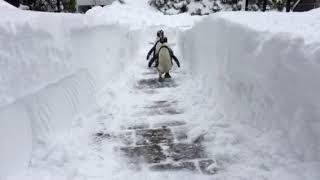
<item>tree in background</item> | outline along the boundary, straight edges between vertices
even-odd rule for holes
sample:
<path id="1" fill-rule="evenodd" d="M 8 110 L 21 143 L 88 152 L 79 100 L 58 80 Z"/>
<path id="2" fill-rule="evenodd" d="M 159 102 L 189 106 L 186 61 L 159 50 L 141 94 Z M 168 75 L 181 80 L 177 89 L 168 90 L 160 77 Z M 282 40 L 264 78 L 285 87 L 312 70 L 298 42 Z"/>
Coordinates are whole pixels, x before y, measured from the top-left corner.
<path id="1" fill-rule="evenodd" d="M 165 14 L 176 14 L 188 12 L 192 15 L 205 15 L 216 12 L 221 11 L 238 11 L 242 9 L 242 0 L 149 0 L 149 4 Z M 249 11 L 253 11 L 274 10 L 283 11 L 285 4 L 286 0 L 248 0 L 248 5 L 247 7 Z M 193 8 L 196 6 L 198 8 Z"/>
<path id="2" fill-rule="evenodd" d="M 188 12 L 192 15 L 205 15 L 227 9 L 230 10 L 239 10 L 241 9 L 241 5 L 239 2 L 242 0 L 205 0 L 207 1 L 199 0 L 149 0 L 149 4 L 165 14 L 176 14 Z"/>
<path id="3" fill-rule="evenodd" d="M 29 7 L 29 10 L 39 11 L 54 12 L 75 12 L 76 10 L 76 0 L 21 0 L 20 4 L 21 4 L 25 5 Z"/>
<path id="4" fill-rule="evenodd" d="M 63 11 L 65 12 L 69 12 L 73 13 L 76 12 L 76 0 L 64 0 L 63 3 L 63 7 L 64 7 Z"/>
<path id="5" fill-rule="evenodd" d="M 272 0 L 273 9 L 277 9 L 279 11 L 283 11 L 283 10 L 285 6 L 285 1 L 281 0 Z"/>

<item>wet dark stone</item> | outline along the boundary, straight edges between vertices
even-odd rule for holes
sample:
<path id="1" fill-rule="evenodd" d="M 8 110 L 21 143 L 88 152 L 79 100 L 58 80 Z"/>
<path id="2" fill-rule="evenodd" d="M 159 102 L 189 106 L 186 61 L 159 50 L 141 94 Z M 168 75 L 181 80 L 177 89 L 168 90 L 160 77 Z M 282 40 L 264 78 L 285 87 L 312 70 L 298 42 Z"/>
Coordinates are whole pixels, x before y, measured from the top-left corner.
<path id="1" fill-rule="evenodd" d="M 203 142 L 205 138 L 205 134 L 201 134 L 193 140 L 193 143 L 198 144 L 202 143 Z"/>
<path id="2" fill-rule="evenodd" d="M 121 150 L 124 154 L 126 156 L 132 159 L 139 161 L 139 159 L 141 159 L 146 162 L 149 163 L 160 163 L 160 162 L 165 160 L 166 158 L 167 157 L 163 154 L 162 149 L 159 145 L 149 145 L 147 146 L 143 146 L 125 147 L 121 148 Z"/>
<path id="3" fill-rule="evenodd" d="M 113 133 L 111 133 L 99 132 L 95 134 L 95 138 L 97 142 L 102 142 L 104 140 L 108 140 L 117 141 L 122 143 L 126 145 L 131 145 L 133 143 L 132 132 Z"/>
<path id="4" fill-rule="evenodd" d="M 213 168 L 214 169 L 208 169 L 208 167 L 214 163 L 214 160 L 210 159 L 206 160 L 201 160 L 197 163 L 199 163 L 199 167 L 202 173 L 205 174 L 216 174 L 218 170 Z"/>
<path id="5" fill-rule="evenodd" d="M 154 101 L 152 105 L 147 106 L 144 108 L 163 108 L 168 107 L 172 105 L 176 105 L 177 103 L 177 101 L 169 101 L 171 102 L 167 101 Z"/>
<path id="6" fill-rule="evenodd" d="M 136 133 L 136 144 L 139 145 L 144 145 L 155 144 L 164 143 L 168 144 L 173 142 L 173 135 L 170 129 L 166 128 L 161 128 L 157 129 L 151 129 L 137 130 Z"/>
<path id="7" fill-rule="evenodd" d="M 95 137 L 104 138 L 111 138 L 111 135 L 108 133 L 103 132 L 99 132 L 95 134 Z"/>
<path id="8" fill-rule="evenodd" d="M 168 103 L 168 101 L 162 100 L 158 101 L 154 101 L 155 104 L 163 104 Z"/>
<path id="9" fill-rule="evenodd" d="M 177 143 L 176 144 L 172 144 L 169 146 L 168 153 L 171 158 L 176 161 L 183 160 L 197 159 L 201 158 L 205 158 L 206 156 L 203 146 L 196 144 Z"/>
<path id="10" fill-rule="evenodd" d="M 158 78 L 153 78 L 155 79 L 143 79 L 138 81 L 138 84 L 137 88 L 140 89 L 150 88 L 152 89 L 161 88 L 172 87 L 176 87 L 177 85 L 173 80 L 169 79 L 163 80 L 161 83 Z"/>
<path id="11" fill-rule="evenodd" d="M 100 143 L 104 140 L 110 140 L 112 137 L 112 135 L 108 133 L 102 132 L 103 131 L 99 132 L 98 132 L 93 135 L 94 139 L 96 143 Z"/>
<path id="12" fill-rule="evenodd" d="M 187 124 L 183 121 L 170 121 L 166 122 L 163 122 L 154 124 L 154 127 L 158 127 L 169 126 L 180 126 L 185 125 Z"/>
<path id="13" fill-rule="evenodd" d="M 142 123 L 140 124 L 136 124 L 129 127 L 127 129 L 131 130 L 144 129 L 149 128 L 149 124 L 146 124 Z"/>
<path id="14" fill-rule="evenodd" d="M 168 108 L 163 111 L 165 114 L 181 114 L 182 112 L 173 108 Z"/>
<path id="15" fill-rule="evenodd" d="M 195 171 L 196 169 L 196 167 L 194 163 L 192 162 L 177 162 L 179 163 L 174 163 L 158 164 L 150 166 L 150 169 L 154 171 L 171 171 L 184 170 Z"/>
<path id="16" fill-rule="evenodd" d="M 177 129 L 179 128 L 173 130 L 175 138 L 177 138 L 175 139 L 179 141 L 186 140 L 188 138 L 187 131 L 188 130 L 182 129 Z"/>
<path id="17" fill-rule="evenodd" d="M 158 72 L 154 70 L 152 71 L 150 71 L 142 73 L 144 75 L 153 75 L 158 74 Z"/>
<path id="18" fill-rule="evenodd" d="M 180 110 L 178 110 L 172 107 L 163 107 L 165 108 L 151 109 L 153 110 L 149 112 L 148 115 L 165 115 L 170 114 L 168 115 L 182 114 L 182 111 Z"/>

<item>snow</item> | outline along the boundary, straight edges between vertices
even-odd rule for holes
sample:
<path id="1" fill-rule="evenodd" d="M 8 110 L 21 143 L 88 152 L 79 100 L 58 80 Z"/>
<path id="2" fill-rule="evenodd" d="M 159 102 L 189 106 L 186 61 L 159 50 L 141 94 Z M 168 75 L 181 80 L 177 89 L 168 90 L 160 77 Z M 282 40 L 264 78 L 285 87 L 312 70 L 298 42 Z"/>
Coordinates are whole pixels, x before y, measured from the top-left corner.
<path id="1" fill-rule="evenodd" d="M 8 160 L 0 162 L 5 163 L 7 169 L 2 169 L 1 176 L 13 171 L 19 172 L 22 168 L 15 168 L 16 164 L 27 165 L 31 157 L 28 149 L 32 146 L 32 152 L 37 151 L 39 144 L 48 144 L 59 136 L 66 137 L 70 129 L 74 118 L 80 114 L 84 114 L 91 111 L 96 103 L 95 98 L 104 86 L 115 79 L 119 72 L 123 71 L 123 65 L 135 52 L 130 49 L 125 49 L 121 46 L 127 43 L 128 47 L 135 45 L 127 28 L 112 24 L 101 26 L 88 26 L 86 17 L 81 15 L 63 14 L 55 14 L 25 11 L 15 11 L 2 9 L 0 13 L 2 17 L 0 21 L 0 65 L 0 95 L 0 104 L 4 110 L 1 110 L 0 119 L 3 123 L 12 118 L 12 123 L 7 125 L 1 125 L 0 131 L 7 134 L 2 134 L 1 145 L 15 150 L 0 154 L 1 159 L 11 159 L 13 164 L 7 164 Z M 12 137 L 11 133 L 5 133 L 9 130 L 14 132 L 21 129 L 21 134 L 24 138 L 14 141 L 6 141 Z M 30 136 L 23 136 L 28 129 L 32 132 Z M 13 105 L 9 112 L 5 109 L 13 103 L 18 105 Z M 20 126 L 14 127 L 18 122 L 25 127 Z M 20 159 L 16 154 L 22 154 Z"/>
<path id="2" fill-rule="evenodd" d="M 104 78 L 122 70 L 121 63 L 125 62 L 132 52 L 128 49 L 121 48 L 122 43 L 129 43 L 133 37 L 127 35 L 129 31 L 126 27 L 120 27 L 116 24 L 111 24 L 102 26 L 92 25 L 88 23 L 90 19 L 85 16 L 69 14 L 56 14 L 22 11 L 11 11 L 3 10 L 0 13 L 3 18 L 0 19 L 0 29 L 2 33 L 0 35 L 0 55 L 1 59 L 0 84 L 3 84 L 0 88 L 0 105 L 11 103 L 15 100 L 40 89 L 51 83 L 55 82 L 83 68 L 87 69 L 93 77 L 98 88 L 100 88 L 111 79 Z M 110 66 L 114 67 L 112 69 L 106 68 Z M 106 57 L 111 58 L 106 61 Z"/>
<path id="3" fill-rule="evenodd" d="M 308 179 L 313 180 L 319 179 L 320 159 L 320 134 L 318 86 L 320 48 L 318 31 L 320 22 L 318 9 L 304 13 L 249 13 L 239 12 L 218 13 L 204 19 L 183 14 L 171 16 L 165 16 L 148 6 L 147 1 L 126 0 L 126 4 L 122 5 L 116 1 L 111 6 L 94 8 L 85 14 L 55 14 L 1 9 L 0 14 L 0 116 L 0 179 L 161 179 Z M 125 160 L 114 150 L 118 143 L 106 141 L 100 146 L 95 143 L 93 135 L 99 131 L 116 132 L 131 124 L 148 123 L 152 126 L 165 120 L 182 120 L 186 122 L 190 143 L 202 136 L 212 158 L 217 162 L 209 167 L 220 172 L 213 176 L 180 172 L 155 173 L 144 169 L 139 172 L 129 170 Z M 172 73 L 174 80 L 179 86 L 175 88 L 162 88 L 158 93 L 147 95 L 137 88 L 139 79 L 154 77 L 142 73 L 147 71 L 145 57 L 156 31 L 163 28 L 182 66 L 179 70 L 175 67 Z M 154 117 L 147 116 L 144 107 L 156 100 L 163 100 L 164 98 L 181 102 L 177 109 L 182 109 L 185 113 L 174 116 L 161 115 Z"/>
<path id="4" fill-rule="evenodd" d="M 249 28 L 254 29 L 260 32 L 276 34 L 277 33 L 286 33 L 280 36 L 287 36 L 291 39 L 300 38 L 302 42 L 307 44 L 314 43 L 319 43 L 320 35 L 317 31 L 320 27 L 320 18 L 319 20 L 320 13 L 319 9 L 315 9 L 311 11 L 303 13 L 292 13 L 270 12 L 266 13 L 252 12 L 248 12 L 246 13 L 242 12 L 240 17 L 238 12 L 219 13 L 219 17 L 220 16 L 227 19 L 233 23 L 236 23 Z"/>
<path id="5" fill-rule="evenodd" d="M 201 101 L 212 101 L 214 111 L 224 115 L 224 120 L 238 127 L 244 139 L 250 140 L 252 144 L 246 145 L 248 149 L 260 147 L 260 153 L 265 153 L 273 159 L 274 163 L 284 164 L 288 172 L 293 165 L 295 170 L 300 162 L 304 162 L 300 168 L 309 163 L 319 162 L 320 154 L 319 132 L 320 122 L 318 118 L 320 116 L 318 103 L 320 99 L 316 95 L 320 88 L 315 77 L 319 77 L 319 66 L 318 59 L 320 51 L 318 34 L 313 27 L 319 25 L 319 19 L 308 14 L 290 14 L 285 16 L 278 13 L 256 14 L 250 17 L 248 12 L 244 14 L 230 13 L 220 13 L 206 19 L 198 24 L 182 36 L 180 45 L 184 60 L 189 62 L 194 81 L 200 90 Z M 254 153 L 254 161 L 259 162 L 268 161 L 258 159 L 258 155 Z M 298 179 L 301 174 L 307 175 L 307 173 L 301 172 L 291 176 Z M 317 175 L 310 179 L 319 179 L 319 173 Z M 243 167 L 239 166 L 235 171 L 240 171 Z M 319 163 L 313 168 L 320 169 Z"/>
<path id="6" fill-rule="evenodd" d="M 17 8 L 8 3 L 3 0 L 0 0 L 0 8 L 7 9 L 12 9 L 10 10 L 16 9 L 17 9 Z"/>
<path id="7" fill-rule="evenodd" d="M 30 160 L 31 150 L 31 133 L 30 120 L 27 115 L 27 112 L 24 106 L 20 104 L 13 104 L 1 109 L 0 110 L 1 123 L 0 132 L 0 145 L 1 149 L 0 162 L 0 177 L 12 174 L 18 174 L 20 170 L 28 167 L 28 161 Z"/>
<path id="8" fill-rule="evenodd" d="M 116 1 L 110 6 L 106 6 L 102 8 L 100 7 L 95 7 L 88 11 L 86 15 L 90 16 L 93 23 L 98 24 L 110 23 L 111 22 L 129 26 L 131 28 L 136 29 L 140 29 L 143 27 L 147 28 L 151 26 L 168 27 L 183 27 L 187 28 L 192 26 L 196 22 L 203 18 L 199 17 L 191 17 L 186 14 L 182 14 L 170 16 L 165 16 L 161 13 L 149 6 L 147 2 L 143 1 L 127 0 L 125 4 L 122 4 Z"/>

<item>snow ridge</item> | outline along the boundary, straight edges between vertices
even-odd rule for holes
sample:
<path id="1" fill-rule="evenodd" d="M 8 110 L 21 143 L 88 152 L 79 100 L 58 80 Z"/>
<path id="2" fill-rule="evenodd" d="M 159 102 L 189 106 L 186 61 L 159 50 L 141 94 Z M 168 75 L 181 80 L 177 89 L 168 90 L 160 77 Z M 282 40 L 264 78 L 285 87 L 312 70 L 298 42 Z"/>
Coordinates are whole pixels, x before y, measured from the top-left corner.
<path id="1" fill-rule="evenodd" d="M 146 122 L 153 127 L 160 121 L 177 119 L 187 123 L 188 141 L 192 142 L 201 137 L 210 156 L 216 163 L 208 169 L 219 170 L 214 179 L 319 179 L 319 118 L 318 95 L 320 88 L 315 77 L 319 77 L 318 10 L 300 14 L 255 13 L 218 13 L 194 25 L 202 17 L 191 17 L 185 14 L 174 16 L 165 16 L 149 7 L 146 1 L 127 0 L 125 6 L 116 2 L 110 7 L 94 8 L 85 15 L 37 13 L 1 9 L 0 30 L 0 88 L 1 100 L 0 119 L 2 123 L 0 127 L 0 146 L 6 147 L 0 155 L 0 170 L 1 176 L 18 174 L 27 167 L 25 174 L 17 179 L 107 179 L 211 179 L 200 174 L 194 175 L 182 173 L 152 173 L 147 171 L 133 172 L 127 169 L 128 165 L 113 148 L 116 144 L 106 141 L 100 146 L 95 140 L 95 136 L 99 131 L 107 132 L 123 130 L 124 125 Z M 145 72 L 147 44 L 154 41 L 155 31 L 163 28 L 174 46 L 174 50 L 183 67 L 173 72 L 174 81 L 179 82 L 177 88 L 164 88 L 156 90 L 139 86 L 140 80 L 148 76 L 153 77 L 152 72 Z M 146 110 L 152 101 L 163 102 L 163 98 L 174 107 L 176 102 L 180 102 L 177 110 L 183 110 L 185 114 L 169 109 L 175 116 L 161 115 L 155 117 L 147 116 L 155 112 Z M 157 85 L 156 79 L 150 81 Z"/>
<path id="2" fill-rule="evenodd" d="M 280 33 L 270 27 L 270 31 L 266 32 L 247 26 L 243 23 L 234 23 L 233 17 L 229 19 L 227 13 L 220 16 L 213 16 L 202 21 L 182 36 L 180 46 L 184 59 L 189 62 L 193 77 L 206 101 L 212 101 L 215 111 L 224 115 L 225 121 L 230 121 L 234 126 L 238 126 L 238 130 L 253 144 L 246 148 L 253 148 L 256 144 L 261 147 L 261 151 L 271 157 L 274 161 L 287 167 L 297 168 L 295 164 L 301 161 L 307 163 L 319 162 L 320 154 L 320 144 L 318 140 L 320 136 L 318 116 L 320 116 L 318 104 L 320 100 L 316 94 L 320 90 L 320 86 L 312 80 L 320 75 L 318 57 L 320 50 L 318 43 L 306 43 L 299 37 L 293 37 L 292 34 Z M 316 176 L 310 178 L 320 177 L 318 173 Z"/>

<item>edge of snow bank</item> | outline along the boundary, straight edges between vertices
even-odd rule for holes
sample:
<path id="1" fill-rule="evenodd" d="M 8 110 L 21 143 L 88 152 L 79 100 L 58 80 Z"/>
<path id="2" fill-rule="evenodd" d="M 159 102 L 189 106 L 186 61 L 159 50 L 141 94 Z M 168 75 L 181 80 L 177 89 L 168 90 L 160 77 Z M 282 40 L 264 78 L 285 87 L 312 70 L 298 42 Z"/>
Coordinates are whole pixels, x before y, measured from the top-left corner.
<path id="1" fill-rule="evenodd" d="M 0 108 L 0 119 L 1 123 L 0 130 L 0 145 L 1 149 L 0 160 L 0 179 L 5 176 L 9 174 L 15 174 L 19 173 L 15 170 L 20 170 L 27 167 L 30 158 L 32 141 L 31 134 L 30 119 L 24 104 L 18 102 L 5 107 Z"/>
<path id="2" fill-rule="evenodd" d="M 0 160 L 0 177 L 10 174 L 17 174 L 22 170 L 27 167 L 30 159 L 33 146 L 39 143 L 46 144 L 49 139 L 53 138 L 58 134 L 67 133 L 71 127 L 72 121 L 77 114 L 89 111 L 95 103 L 95 88 L 93 80 L 86 70 L 81 70 L 55 83 L 49 85 L 45 88 L 35 93 L 17 101 L 11 105 L 0 108 L 1 125 L 0 130 L 0 145 L 1 149 Z"/>
<path id="3" fill-rule="evenodd" d="M 68 133 L 73 121 L 79 113 L 85 113 L 91 110 L 96 102 L 95 98 L 98 93 L 124 70 L 124 65 L 130 57 L 134 56 L 135 44 L 134 37 L 128 28 L 115 24 L 96 25 L 90 22 L 91 18 L 85 15 L 57 14 L 2 10 L 0 15 L 8 18 L 0 19 L 0 65 L 0 95 L 4 96 L 0 98 L 0 123 L 0 147 L 6 146 L 6 153 L 0 153 L 0 177 L 4 177 L 9 174 L 15 174 L 27 166 L 30 159 L 30 153 L 38 143 L 43 143 L 60 134 Z M 20 138 L 13 139 L 12 132 Z M 1 102 L 1 98 L 10 100 Z M 21 157 L 16 155 L 21 153 Z"/>
<path id="4" fill-rule="evenodd" d="M 0 8 L 13 9 L 19 10 L 16 8 L 16 7 L 3 0 L 0 0 Z"/>
<path id="5" fill-rule="evenodd" d="M 262 134 L 273 134 L 279 137 L 278 141 L 271 145 L 280 154 L 294 157 L 299 160 L 320 160 L 320 115 L 319 98 L 320 85 L 315 78 L 320 77 L 320 66 L 318 57 L 320 56 L 320 45 L 314 43 L 306 44 L 304 39 L 284 33 L 268 33 L 249 28 L 245 25 L 237 24 L 223 17 L 217 16 L 212 16 L 197 24 L 180 39 L 180 47 L 185 60 L 189 62 L 191 71 L 195 79 L 200 80 L 199 84 L 207 101 L 212 101 L 218 111 L 225 115 L 225 119 L 258 129 Z"/>
<path id="6" fill-rule="evenodd" d="M 96 91 L 94 81 L 93 79 L 87 70 L 79 70 L 79 71 L 55 83 L 51 84 L 39 91 L 22 99 L 22 103 L 25 105 L 29 117 L 31 121 L 31 127 L 33 140 L 34 144 L 39 142 L 40 140 L 43 145 L 49 139 L 57 134 L 67 132 L 70 130 L 74 117 L 80 113 L 84 113 L 91 110 L 96 101 L 95 98 Z"/>

